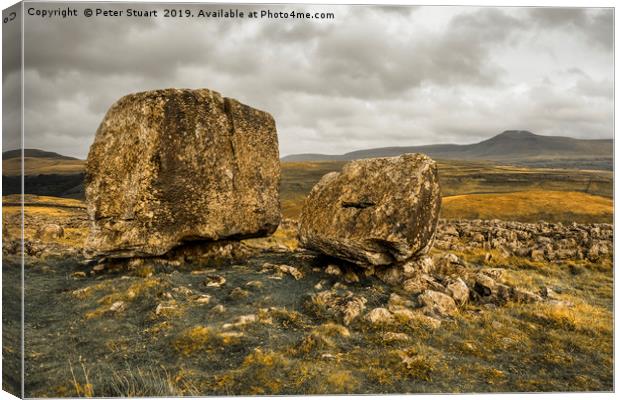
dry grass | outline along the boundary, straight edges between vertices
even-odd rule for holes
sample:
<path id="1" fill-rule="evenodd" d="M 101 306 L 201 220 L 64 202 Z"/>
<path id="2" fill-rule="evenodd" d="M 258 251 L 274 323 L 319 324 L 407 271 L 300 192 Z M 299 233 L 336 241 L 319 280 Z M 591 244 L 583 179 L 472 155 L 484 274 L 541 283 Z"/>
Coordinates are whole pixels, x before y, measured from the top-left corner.
<path id="1" fill-rule="evenodd" d="M 208 349 L 216 340 L 216 336 L 212 330 L 205 326 L 195 326 L 181 333 L 178 338 L 175 339 L 173 343 L 174 348 L 183 355 L 188 356 L 197 352 L 202 352 Z"/>
<path id="2" fill-rule="evenodd" d="M 525 192 L 482 194 L 471 194 L 443 197 L 441 214 L 444 219 L 496 219 L 526 221 L 532 221 L 545 220 L 553 222 L 606 222 L 611 223 L 613 219 L 613 199 L 577 192 L 539 191 L 529 191 Z"/>
<path id="3" fill-rule="evenodd" d="M 26 175 L 51 174 L 69 174 L 80 173 L 84 171 L 85 161 L 83 160 L 61 160 L 52 158 L 38 157 L 24 157 L 24 171 Z M 13 159 L 3 160 L 3 175 L 15 176 L 21 174 L 21 161 L 18 157 Z"/>

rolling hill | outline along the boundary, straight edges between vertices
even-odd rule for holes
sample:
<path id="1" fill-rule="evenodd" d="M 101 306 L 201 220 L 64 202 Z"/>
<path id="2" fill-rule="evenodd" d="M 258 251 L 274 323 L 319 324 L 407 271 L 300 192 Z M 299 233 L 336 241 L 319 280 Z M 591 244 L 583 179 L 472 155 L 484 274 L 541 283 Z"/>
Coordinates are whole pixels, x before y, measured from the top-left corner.
<path id="1" fill-rule="evenodd" d="M 63 175 L 82 173 L 84 168 L 85 161 L 72 157 L 62 155 L 54 152 L 50 152 L 37 149 L 24 149 L 24 171 L 26 176 L 35 175 L 58 174 Z M 11 150 L 3 152 L 2 157 L 3 161 L 2 165 L 3 167 L 2 172 L 3 176 L 19 176 L 21 173 L 21 164 L 20 160 L 21 154 L 21 150 Z"/>
<path id="2" fill-rule="evenodd" d="M 53 152 L 46 151 L 37 149 L 24 149 L 24 158 L 47 158 L 63 160 L 78 160 L 77 158 L 66 156 Z M 3 160 L 18 158 L 21 156 L 21 149 L 16 149 L 3 152 L 2 157 Z"/>
<path id="3" fill-rule="evenodd" d="M 300 154 L 290 155 L 282 158 L 282 162 L 309 161 L 342 161 L 367 158 L 396 156 L 406 153 L 422 152 L 436 159 L 455 160 L 482 160 L 495 161 L 512 164 L 536 166 L 564 167 L 586 169 L 611 169 L 613 162 L 613 140 L 609 139 L 587 140 L 556 136 L 544 136 L 521 130 L 509 130 L 481 142 L 467 145 L 445 144 L 417 146 L 386 147 L 354 151 L 342 155 Z"/>

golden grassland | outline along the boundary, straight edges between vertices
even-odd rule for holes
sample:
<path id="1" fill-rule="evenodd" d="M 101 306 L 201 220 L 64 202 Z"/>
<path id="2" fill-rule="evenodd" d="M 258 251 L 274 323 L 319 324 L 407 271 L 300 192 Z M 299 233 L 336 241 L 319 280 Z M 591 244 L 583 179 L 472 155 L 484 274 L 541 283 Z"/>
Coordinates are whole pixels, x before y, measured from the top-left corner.
<path id="1" fill-rule="evenodd" d="M 85 160 L 71 160 L 37 157 L 24 157 L 24 171 L 25 175 L 52 174 L 71 174 L 80 173 L 84 171 Z M 9 176 L 16 176 L 21 174 L 21 168 L 22 166 L 19 158 L 12 158 L 14 159 L 3 160 L 3 174 Z"/>
<path id="2" fill-rule="evenodd" d="M 53 312 L 49 294 L 60 295 L 61 313 L 40 324 L 62 324 L 54 330 L 70 335 L 79 347 L 66 346 L 61 335 L 44 335 L 38 347 L 28 348 L 28 366 L 58 362 L 46 355 L 52 342 L 59 344 L 56 355 L 74 363 L 37 373 L 40 384 L 29 394 L 36 396 L 172 396 L 189 395 L 447 392 L 584 391 L 613 390 L 613 263 L 610 258 L 597 262 L 576 260 L 554 263 L 503 255 L 497 250 L 466 250 L 455 254 L 467 262 L 485 268 L 503 268 L 503 283 L 537 292 L 542 286 L 561 288 L 560 298 L 573 306 L 511 303 L 491 310 L 471 304 L 462 307 L 456 317 L 437 328 L 420 321 L 397 321 L 377 328 L 361 322 L 347 326 L 304 313 L 304 309 L 281 305 L 272 299 L 311 291 L 324 276 L 308 268 L 294 291 L 287 283 L 288 276 L 274 280 L 259 274 L 260 266 L 236 266 L 212 273 L 226 274 L 229 284 L 240 277 L 249 281 L 234 283 L 249 293 L 248 300 L 235 300 L 225 291 L 214 294 L 212 304 L 204 305 L 179 297 L 175 289 L 201 287 L 200 276 L 183 271 L 175 275 L 146 265 L 124 275 L 101 275 L 75 274 L 49 261 L 43 267 L 31 266 L 34 275 L 29 275 L 31 296 L 42 295 L 43 315 Z M 495 166 L 479 163 L 439 163 L 443 195 L 442 217 L 516 220 L 521 221 L 612 222 L 611 175 L 603 171 L 544 170 Z M 66 235 L 54 241 L 79 248 L 88 234 L 84 203 L 78 200 L 27 195 L 25 199 L 26 239 L 37 238 L 36 228 L 44 223 L 60 223 Z M 283 163 L 281 199 L 285 217 L 297 217 L 306 194 L 324 173 L 340 169 L 343 163 Z M 272 237 L 246 241 L 251 246 L 294 250 L 298 244 L 293 230 L 281 226 Z M 19 235 L 19 195 L 3 196 L 3 224 L 8 236 Z M 257 321 L 226 331 L 221 325 L 247 313 L 256 313 Z M 387 296 L 390 290 L 375 282 L 371 292 Z M 130 364 L 128 360 L 139 360 L 146 350 L 154 361 Z M 217 301 L 226 302 L 226 311 L 217 314 L 212 308 Z M 53 290 L 53 274 L 63 275 Z M 122 302 L 122 311 L 114 312 L 110 308 Z M 246 285 L 260 279 L 264 287 Z M 358 285 L 368 295 L 368 283 Z M 158 314 L 155 310 L 159 304 L 165 304 Z M 163 296 L 174 292 L 173 300 Z M 82 222 L 64 225 L 69 220 Z"/>
<path id="3" fill-rule="evenodd" d="M 317 320 L 292 309 L 256 310 L 257 320 L 231 331 L 221 328 L 208 317 L 201 317 L 192 303 L 176 302 L 180 312 L 155 319 L 160 322 L 148 330 L 143 340 L 152 344 L 169 342 L 168 361 L 159 361 L 168 373 L 156 379 L 164 379 L 169 392 L 183 395 L 216 394 L 315 394 L 432 392 L 577 391 L 611 390 L 613 363 L 612 265 L 610 260 L 595 265 L 586 261 L 577 262 L 575 267 L 503 257 L 496 253 L 486 267 L 506 269 L 508 275 L 504 281 L 535 290 L 542 285 L 563 287 L 562 300 L 573 303 L 571 307 L 543 303 L 537 304 L 510 303 L 497 308 L 485 309 L 475 305 L 464 305 L 452 321 L 445 321 L 440 328 L 398 321 L 385 326 L 372 326 L 359 322 L 346 327 L 337 322 Z M 88 297 L 81 297 L 82 309 L 100 309 L 101 305 L 122 299 L 127 302 L 127 310 L 144 308 L 143 302 L 170 288 L 170 284 L 156 278 L 147 278 L 142 286 L 135 276 L 125 281 L 112 280 L 109 284 L 95 283 Z M 121 337 L 110 338 L 109 349 L 124 354 L 136 350 Z M 481 250 L 459 254 L 468 262 L 479 262 L 485 252 Z M 87 311 L 83 317 L 85 326 L 106 323 L 106 319 L 97 318 Z M 62 390 L 75 396 L 70 387 L 84 387 L 87 383 L 83 377 L 75 385 L 67 381 Z M 214 372 L 204 372 L 208 364 L 229 365 Z M 92 396 L 102 395 L 101 383 L 94 383 Z M 235 361 L 227 361 L 228 354 L 244 354 Z M 392 333 L 405 333 L 402 339 L 388 339 Z M 227 308 L 234 320 L 234 305 L 228 303 Z M 255 336 L 272 339 L 254 341 Z M 126 317 L 115 316 L 118 324 Z M 138 286 L 141 295 L 134 295 Z"/>
<path id="4" fill-rule="evenodd" d="M 552 218 L 564 222 L 574 217 L 576 222 L 586 222 L 589 217 L 595 218 L 594 222 L 608 222 L 608 213 L 612 212 L 602 199 L 595 199 L 600 206 L 596 211 L 577 206 L 579 201 L 594 199 L 586 196 L 580 199 L 577 195 L 571 194 L 565 199 L 553 192 L 570 192 L 603 197 L 611 201 L 613 194 L 613 174 L 609 171 L 591 171 L 503 166 L 482 162 L 456 161 L 438 161 L 439 180 L 444 199 L 457 195 L 502 194 L 508 197 L 497 197 L 505 204 L 515 201 L 527 208 L 525 201 L 531 201 L 532 211 L 510 212 L 510 207 L 502 207 L 497 216 L 485 211 L 488 205 L 472 197 L 471 204 L 474 210 L 466 210 L 468 201 L 464 202 L 463 207 L 448 214 L 445 218 L 469 218 L 477 212 L 491 219 L 498 218 L 526 221 Z M 282 180 L 280 194 L 283 216 L 290 218 L 298 218 L 305 197 L 320 178 L 328 172 L 339 171 L 345 163 L 341 161 L 323 162 L 282 162 Z M 511 200 L 510 195 L 518 192 L 531 192 L 542 193 L 544 197 L 537 199 L 534 194 L 529 198 L 517 195 Z M 558 203 L 553 208 L 554 212 L 547 214 L 545 209 L 557 199 Z M 575 207 L 579 210 L 573 215 L 569 211 Z M 488 196 L 487 200 L 495 200 Z M 542 200 L 547 199 L 547 204 Z"/>
<path id="5" fill-rule="evenodd" d="M 524 222 L 535 222 L 541 220 L 552 222 L 607 223 L 613 223 L 613 199 L 577 192 L 569 192 L 532 190 L 523 192 L 474 194 L 447 196 L 442 199 L 441 217 L 447 219 L 493 219 L 512 220 Z"/>
<path id="6" fill-rule="evenodd" d="M 385 326 L 371 326 L 359 320 L 349 326 L 308 313 L 295 301 L 284 304 L 277 301 L 312 291 L 317 283 L 329 277 L 307 266 L 299 282 L 288 276 L 275 280 L 260 272 L 260 265 L 237 265 L 206 273 L 225 274 L 229 285 L 214 291 L 209 305 L 193 301 L 202 288 L 203 271 L 162 271 L 147 265 L 124 274 L 81 275 L 49 260 L 43 266 L 29 265 L 27 290 L 32 297 L 41 296 L 42 327 L 54 324 L 54 335 L 41 331 L 41 340 L 27 348 L 28 370 L 42 384 L 32 388 L 31 396 L 172 396 L 189 395 L 447 392 L 584 391 L 613 390 L 613 264 L 611 258 L 595 262 L 576 260 L 554 263 L 503 255 L 499 250 L 471 249 L 454 253 L 468 263 L 484 268 L 503 268 L 502 282 L 536 292 L 543 286 L 559 288 L 561 300 L 572 303 L 570 307 L 545 303 L 531 304 L 510 303 L 493 309 L 470 304 L 462 307 L 453 320 L 446 321 L 438 328 L 420 321 L 397 320 Z M 563 216 L 564 208 L 572 207 L 587 216 L 610 211 L 610 199 L 574 192 L 533 192 L 494 194 L 506 200 L 502 203 L 477 194 L 444 201 L 444 210 L 464 213 L 491 206 L 507 219 L 524 218 L 529 204 L 552 215 Z M 27 217 L 62 224 L 66 218 L 84 218 L 83 204 L 76 200 L 29 196 L 25 211 Z M 293 228 L 280 227 L 272 237 L 248 241 L 252 246 L 291 249 L 298 247 Z M 349 286 L 364 296 L 388 296 L 392 289 L 375 281 Z M 86 237 L 86 227 L 65 228 L 65 237 L 55 240 L 78 247 Z M 227 330 L 222 327 L 251 312 L 257 320 Z M 250 297 L 241 299 L 229 295 L 235 286 L 244 288 Z M 35 366 L 45 362 L 56 367 L 37 372 Z M 20 211 L 18 206 L 3 207 L 3 214 Z M 212 309 L 218 302 L 226 305 L 225 311 L 217 312 Z M 27 226 L 26 238 L 35 238 L 35 229 Z M 63 336 L 71 337 L 79 346 L 66 345 Z M 150 361 L 133 363 L 147 352 Z M 522 206 L 515 206 L 515 196 L 521 196 Z M 14 203 L 14 197 L 5 196 L 4 203 Z M 121 311 L 111 311 L 115 304 L 122 304 Z M 188 287 L 197 294 L 182 295 Z M 552 202 L 561 201 L 554 209 Z"/>

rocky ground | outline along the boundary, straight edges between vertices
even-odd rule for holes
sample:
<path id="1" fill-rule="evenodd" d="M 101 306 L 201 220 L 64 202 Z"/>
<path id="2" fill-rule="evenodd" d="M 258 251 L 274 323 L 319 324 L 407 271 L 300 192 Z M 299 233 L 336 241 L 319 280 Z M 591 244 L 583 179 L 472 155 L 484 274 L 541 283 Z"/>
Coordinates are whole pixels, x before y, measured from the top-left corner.
<path id="1" fill-rule="evenodd" d="M 298 248 L 295 221 L 285 220 L 274 236 L 213 250 L 218 257 L 198 258 L 199 252 L 184 251 L 169 259 L 107 265 L 90 263 L 81 256 L 81 244 L 88 230 L 83 208 L 57 209 L 53 213 L 37 208 L 38 212 L 26 212 L 26 396 L 72 396 L 351 393 L 457 392 L 613 390 L 613 308 L 612 226 L 604 224 L 578 225 L 492 221 L 440 220 L 434 248 L 418 274 L 407 268 L 364 270 Z M 5 292 L 15 291 L 6 284 L 19 279 L 18 244 L 7 208 L 4 247 Z M 3 350 L 16 352 L 8 340 Z M 11 313 L 3 321 L 11 327 Z"/>

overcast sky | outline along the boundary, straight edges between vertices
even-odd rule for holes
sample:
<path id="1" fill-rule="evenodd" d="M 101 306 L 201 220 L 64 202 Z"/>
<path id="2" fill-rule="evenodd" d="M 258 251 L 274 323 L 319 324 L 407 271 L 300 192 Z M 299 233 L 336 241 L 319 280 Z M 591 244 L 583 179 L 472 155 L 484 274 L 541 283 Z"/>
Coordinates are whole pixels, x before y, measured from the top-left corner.
<path id="1" fill-rule="evenodd" d="M 209 88 L 271 113 L 277 123 L 281 156 L 296 153 L 316 152 L 332 154 L 373 147 L 443 143 L 473 143 L 509 129 L 527 129 L 539 134 L 592 138 L 611 138 L 613 134 L 613 12 L 609 9 L 323 6 L 304 7 L 310 11 L 334 12 L 335 20 L 254 20 L 89 18 L 49 19 L 28 16 L 25 21 L 25 146 L 45 149 L 85 159 L 97 128 L 110 104 L 127 93 L 160 88 Z M 4 84 L 18 87 L 15 72 L 4 71 Z M 5 132 L 3 150 L 17 147 Z M 291 6 L 269 6 L 273 10 L 291 10 Z M 218 9 L 222 6 L 197 6 L 193 9 Z M 122 10 L 132 5 L 117 4 L 110 8 Z M 54 8 L 42 3 L 37 8 Z M 82 12 L 83 5 L 71 4 Z M 141 2 L 136 8 L 150 8 Z"/>

